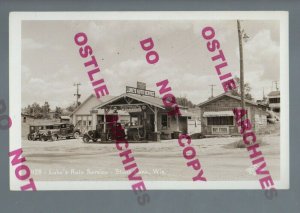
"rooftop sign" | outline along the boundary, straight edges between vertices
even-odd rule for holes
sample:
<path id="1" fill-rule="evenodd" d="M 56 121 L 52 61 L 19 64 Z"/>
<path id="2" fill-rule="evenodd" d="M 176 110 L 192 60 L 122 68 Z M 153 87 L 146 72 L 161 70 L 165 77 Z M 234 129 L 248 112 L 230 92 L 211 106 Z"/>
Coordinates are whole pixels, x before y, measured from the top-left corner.
<path id="1" fill-rule="evenodd" d="M 153 91 L 141 89 L 136 88 L 132 87 L 126 86 L 126 93 L 129 93 L 147 96 L 155 97 L 155 91 Z"/>

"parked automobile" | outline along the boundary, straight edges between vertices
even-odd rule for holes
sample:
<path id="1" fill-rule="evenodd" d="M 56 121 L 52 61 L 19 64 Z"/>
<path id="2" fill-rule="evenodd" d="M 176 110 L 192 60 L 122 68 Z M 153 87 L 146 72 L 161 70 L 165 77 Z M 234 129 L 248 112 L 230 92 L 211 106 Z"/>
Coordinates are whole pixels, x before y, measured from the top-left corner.
<path id="1" fill-rule="evenodd" d="M 29 134 L 27 136 L 28 140 L 39 140 L 46 141 L 51 139 L 52 138 L 51 131 L 54 128 L 52 124 L 46 125 L 47 124 L 43 125 L 30 125 L 29 128 Z"/>
<path id="2" fill-rule="evenodd" d="M 32 140 L 51 141 L 55 141 L 64 138 L 79 138 L 81 133 L 79 129 L 75 129 L 75 128 L 73 124 L 62 123 L 59 123 L 55 124 L 35 125 L 30 125 L 29 129 L 28 140 Z"/>
<path id="3" fill-rule="evenodd" d="M 51 137 L 53 141 L 55 141 L 61 139 L 65 139 L 74 138 L 76 139 L 80 137 L 81 133 L 79 129 L 75 129 L 74 125 L 72 124 L 64 123 L 60 123 L 58 124 L 54 124 L 53 126 L 53 130 L 51 130 Z"/>
<path id="4" fill-rule="evenodd" d="M 109 141 L 114 140 L 116 139 L 115 134 L 112 132 L 114 127 L 120 129 L 120 127 L 122 128 L 121 135 L 117 138 L 122 138 L 126 137 L 124 128 L 123 127 L 121 123 L 105 122 L 107 123 L 101 123 L 96 126 L 96 130 L 91 130 L 84 134 L 83 137 L 83 142 L 86 143 L 87 143 L 91 141 L 96 142 L 99 140 L 103 142 L 104 141 Z M 104 131 L 104 125 L 106 125 L 106 133 L 102 132 Z"/>
<path id="5" fill-rule="evenodd" d="M 40 140 L 40 136 L 39 131 L 45 128 L 43 127 L 45 126 L 39 125 L 30 125 L 29 128 L 29 132 L 27 136 L 27 139 L 30 140 Z"/>
<path id="6" fill-rule="evenodd" d="M 127 138 L 130 140 L 139 141 L 145 138 L 144 131 L 144 126 L 142 125 L 132 125 L 134 126 L 130 126 L 126 127 Z"/>

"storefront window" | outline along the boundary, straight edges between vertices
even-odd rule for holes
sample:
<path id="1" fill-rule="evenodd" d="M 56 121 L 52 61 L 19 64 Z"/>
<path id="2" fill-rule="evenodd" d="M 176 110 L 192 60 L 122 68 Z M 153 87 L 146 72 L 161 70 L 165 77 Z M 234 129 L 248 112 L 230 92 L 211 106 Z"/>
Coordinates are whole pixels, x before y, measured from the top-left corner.
<path id="1" fill-rule="evenodd" d="M 207 120 L 208 125 L 233 125 L 233 116 L 224 116 L 220 117 L 208 117 Z"/>
<path id="2" fill-rule="evenodd" d="M 161 120 L 162 128 L 163 128 L 167 129 L 168 127 L 168 116 L 165 114 L 163 114 L 161 118 Z"/>

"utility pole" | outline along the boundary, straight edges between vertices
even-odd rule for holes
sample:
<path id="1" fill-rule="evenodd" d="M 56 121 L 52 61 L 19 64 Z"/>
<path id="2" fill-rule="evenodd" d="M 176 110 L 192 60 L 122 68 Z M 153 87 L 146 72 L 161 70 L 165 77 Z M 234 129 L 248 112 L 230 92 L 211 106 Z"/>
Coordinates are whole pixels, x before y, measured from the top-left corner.
<path id="1" fill-rule="evenodd" d="M 76 94 L 73 95 L 76 96 L 76 107 L 78 107 L 78 101 L 81 95 L 80 93 L 79 95 L 79 86 L 82 84 L 78 83 L 74 83 L 73 87 L 74 86 L 76 86 Z"/>
<path id="2" fill-rule="evenodd" d="M 239 43 L 239 48 L 240 64 L 240 82 L 241 98 L 241 105 L 242 109 L 245 109 L 245 105 L 244 88 L 244 74 L 243 59 L 243 55 L 242 34 L 241 29 L 240 22 L 238 19 L 237 22 L 238 33 Z"/>
<path id="3" fill-rule="evenodd" d="M 275 84 L 276 91 L 278 91 L 278 81 L 273 81 Z"/>
<path id="4" fill-rule="evenodd" d="M 215 97 L 213 95 L 213 87 L 217 85 L 212 84 L 208 86 L 211 86 L 211 98 Z"/>

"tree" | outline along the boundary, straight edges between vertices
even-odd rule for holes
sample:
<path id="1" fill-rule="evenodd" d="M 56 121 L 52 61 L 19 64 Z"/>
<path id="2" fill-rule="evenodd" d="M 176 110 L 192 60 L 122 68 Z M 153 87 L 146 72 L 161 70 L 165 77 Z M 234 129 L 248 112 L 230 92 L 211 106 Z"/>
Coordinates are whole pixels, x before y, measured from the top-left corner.
<path id="1" fill-rule="evenodd" d="M 35 102 L 31 105 L 30 110 L 30 114 L 36 118 L 41 118 L 43 117 L 43 113 L 42 108 L 38 103 Z"/>
<path id="2" fill-rule="evenodd" d="M 67 111 L 72 112 L 76 109 L 76 104 L 74 103 L 70 105 L 66 108 Z M 78 106 L 82 103 L 78 102 Z"/>
<path id="3" fill-rule="evenodd" d="M 56 118 L 60 118 L 60 116 L 61 116 L 63 111 L 61 107 L 57 107 L 57 105 L 55 109 L 55 113 L 54 117 Z"/>
<path id="4" fill-rule="evenodd" d="M 182 105 L 180 106 L 184 106 L 190 108 L 194 108 L 195 106 L 195 104 L 194 104 L 189 100 L 185 97 L 176 97 L 176 100 L 177 104 Z"/>
<path id="5" fill-rule="evenodd" d="M 231 94 L 235 96 L 239 96 L 239 97 L 241 96 L 240 85 L 240 78 L 239 78 L 236 76 L 235 76 L 236 88 L 235 90 L 231 90 Z M 252 100 L 253 100 L 253 98 L 250 92 L 251 90 L 250 84 L 246 82 L 245 84 L 244 82 L 244 89 L 245 99 Z"/>
<path id="6" fill-rule="evenodd" d="M 41 117 L 45 118 L 49 118 L 50 106 L 48 102 L 46 101 L 43 106 L 42 109 L 43 116 Z"/>

